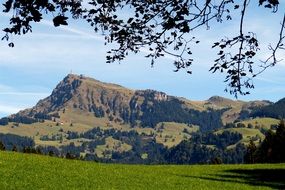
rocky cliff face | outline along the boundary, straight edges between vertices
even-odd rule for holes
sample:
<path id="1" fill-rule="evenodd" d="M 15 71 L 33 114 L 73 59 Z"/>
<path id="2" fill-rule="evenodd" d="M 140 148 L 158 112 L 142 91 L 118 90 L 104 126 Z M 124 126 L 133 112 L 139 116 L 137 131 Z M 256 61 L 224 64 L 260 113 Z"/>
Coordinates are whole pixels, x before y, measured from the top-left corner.
<path id="1" fill-rule="evenodd" d="M 68 75 L 60 82 L 52 92 L 51 95 L 44 99 L 39 101 L 33 108 L 24 110 L 15 115 L 18 115 L 31 117 L 35 117 L 35 115 L 40 113 L 43 114 L 47 115 L 54 112 L 58 111 L 64 108 L 71 99 L 76 95 L 77 91 L 80 86 L 82 82 L 82 80 L 80 80 L 78 76 L 74 75 Z"/>

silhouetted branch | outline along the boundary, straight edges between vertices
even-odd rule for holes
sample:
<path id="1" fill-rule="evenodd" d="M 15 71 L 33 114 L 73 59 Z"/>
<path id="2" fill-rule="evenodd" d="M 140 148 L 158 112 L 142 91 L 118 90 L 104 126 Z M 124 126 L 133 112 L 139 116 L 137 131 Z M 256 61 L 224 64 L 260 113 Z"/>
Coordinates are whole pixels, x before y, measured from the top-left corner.
<path id="1" fill-rule="evenodd" d="M 251 79 L 248 75 L 253 73 L 253 69 L 252 66 L 254 62 L 252 60 L 256 53 L 259 49 L 259 45 L 255 35 L 252 31 L 245 35 L 243 28 L 246 9 L 248 6 L 249 0 L 243 0 L 243 6 L 241 12 L 240 22 L 239 27 L 239 35 L 230 39 L 228 38 L 223 38 L 220 42 L 216 42 L 213 46 L 213 48 L 217 47 L 221 49 L 218 53 L 219 58 L 215 60 L 215 65 L 209 69 L 214 73 L 217 71 L 224 72 L 226 70 L 227 74 L 224 82 L 228 83 L 227 87 L 224 91 L 228 91 L 232 94 L 237 98 L 238 94 L 243 95 L 249 94 L 249 91 L 245 91 L 245 89 L 249 89 L 254 88 L 254 86 Z M 237 54 L 233 54 L 232 49 L 235 45 L 238 50 Z"/>
<path id="2" fill-rule="evenodd" d="M 154 65 L 156 59 L 167 55 L 174 57 L 173 62 L 176 68 L 175 71 L 186 69 L 188 73 L 192 73 L 188 69 L 192 64 L 193 61 L 191 47 L 200 42 L 191 35 L 193 31 L 204 26 L 209 30 L 212 21 L 216 19 L 217 23 L 232 19 L 231 15 L 232 11 L 237 10 L 242 6 L 239 29 L 239 33 L 233 38 L 225 38 L 215 43 L 213 47 L 221 48 L 218 54 L 219 58 L 215 60 L 215 64 L 210 70 L 214 72 L 218 71 L 227 73 L 225 80 L 227 84 L 226 90 L 237 97 L 238 94 L 244 95 L 250 93 L 246 90 L 253 88 L 252 78 L 261 73 L 269 67 L 273 66 L 278 62 L 277 55 L 278 50 L 284 50 L 284 25 L 285 15 L 283 20 L 278 43 L 274 47 L 270 45 L 268 50 L 272 51 L 272 55 L 261 65 L 262 70 L 254 75 L 253 68 L 253 58 L 259 49 L 259 45 L 255 33 L 251 32 L 245 33 L 244 28 L 245 13 L 250 0 L 239 1 L 235 0 L 148 0 L 141 1 L 135 0 L 86 0 L 90 6 L 88 9 L 82 5 L 82 0 L 47 0 L 43 1 L 35 0 L 28 1 L 12 0 L 5 0 L 3 4 L 4 8 L 3 12 L 12 15 L 10 18 L 10 25 L 3 30 L 5 34 L 2 40 L 7 40 L 10 47 L 15 47 L 11 37 L 12 35 L 21 35 L 32 32 L 32 24 L 43 21 L 44 15 L 51 15 L 55 27 L 62 25 L 67 25 L 69 17 L 76 19 L 82 18 L 88 22 L 95 32 L 101 32 L 105 37 L 105 44 L 111 43 L 115 43 L 117 47 L 107 52 L 106 61 L 109 63 L 123 60 L 130 52 L 137 53 L 141 51 L 148 52 L 147 57 L 151 59 L 151 65 Z M 279 0 L 260 0 L 256 3 L 272 10 L 272 12 L 277 12 L 279 4 Z M 128 12 L 129 16 L 123 15 L 124 11 Z"/>
<path id="3" fill-rule="evenodd" d="M 255 76 L 256 76 L 260 74 L 266 70 L 268 68 L 274 66 L 279 62 L 283 60 L 283 59 L 278 60 L 277 55 L 278 50 L 285 50 L 284 43 L 285 36 L 284 32 L 285 26 L 285 15 L 284 13 L 282 24 L 281 22 L 281 27 L 279 35 L 279 38 L 277 43 L 275 47 L 274 47 L 271 45 L 268 47 L 270 51 L 272 51 L 271 55 L 264 61 L 261 61 L 263 64 L 259 66 L 263 69 L 254 75 Z"/>

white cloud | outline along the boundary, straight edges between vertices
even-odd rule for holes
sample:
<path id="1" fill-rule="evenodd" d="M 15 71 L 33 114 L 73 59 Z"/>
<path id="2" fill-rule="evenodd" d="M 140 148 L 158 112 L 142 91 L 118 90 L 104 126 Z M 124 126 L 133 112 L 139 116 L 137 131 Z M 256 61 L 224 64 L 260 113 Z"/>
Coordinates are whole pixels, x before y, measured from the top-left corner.
<path id="1" fill-rule="evenodd" d="M 58 28 L 64 31 L 74 33 L 72 34 L 76 34 L 86 37 L 100 41 L 104 41 L 104 37 L 99 35 L 95 33 L 92 33 L 86 32 L 82 30 L 68 26 L 59 26 Z M 54 27 L 53 22 L 47 20 L 43 20 L 39 23 L 41 24 L 52 27 Z"/>
<path id="2" fill-rule="evenodd" d="M 275 94 L 278 93 L 276 94 L 280 93 L 284 94 L 285 92 L 285 88 L 281 86 L 276 86 L 278 87 L 275 87 L 261 88 L 257 90 L 260 91 L 263 93 L 271 94 Z"/>
<path id="3" fill-rule="evenodd" d="M 13 88 L 9 86 L 1 84 L 0 85 L 0 92 L 7 91 L 11 91 Z"/>
<path id="4" fill-rule="evenodd" d="M 25 92 L 19 91 L 16 89 L 10 86 L 2 84 L 0 84 L 0 97 L 2 97 L 2 101 L 4 96 L 7 97 L 9 96 L 10 98 L 14 96 L 18 96 L 23 97 L 25 96 L 38 98 L 42 98 L 46 97 L 50 95 L 50 93 L 40 92 Z M 0 103 L 1 105 L 1 101 Z"/>
<path id="5" fill-rule="evenodd" d="M 7 114 L 13 114 L 19 112 L 19 111 L 25 109 L 21 107 L 16 107 L 8 105 L 1 105 L 0 103 L 0 113 Z"/>
<path id="6" fill-rule="evenodd" d="M 258 77 L 254 79 L 264 82 L 275 84 L 282 84 L 280 81 L 272 79 L 260 77 Z"/>
<path id="7" fill-rule="evenodd" d="M 29 92 L 0 92 L 0 95 L 7 95 L 22 96 L 34 96 L 41 97 L 45 97 L 49 95 L 49 93 L 45 93 Z"/>

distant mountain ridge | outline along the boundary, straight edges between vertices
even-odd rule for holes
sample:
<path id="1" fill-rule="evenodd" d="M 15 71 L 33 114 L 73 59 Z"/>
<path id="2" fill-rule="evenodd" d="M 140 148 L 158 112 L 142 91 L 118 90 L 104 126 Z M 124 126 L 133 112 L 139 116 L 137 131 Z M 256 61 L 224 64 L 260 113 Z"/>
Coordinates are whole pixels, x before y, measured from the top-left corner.
<path id="1" fill-rule="evenodd" d="M 98 118 L 108 117 L 108 120 L 135 125 L 140 121 L 149 117 L 153 120 L 152 113 L 158 117 L 162 117 L 166 116 L 163 112 L 170 114 L 165 120 L 181 123 L 194 123 L 189 120 L 180 118 L 179 115 L 183 115 L 187 118 L 190 111 L 195 112 L 196 116 L 203 112 L 205 116 L 212 111 L 219 111 L 221 123 L 226 123 L 233 122 L 239 118 L 241 112 L 245 111 L 250 112 L 264 106 L 273 105 L 268 101 L 252 101 L 248 102 L 229 99 L 217 96 L 214 96 L 204 101 L 193 101 L 168 95 L 165 93 L 152 90 L 132 90 L 116 84 L 106 83 L 81 75 L 69 74 L 58 84 L 49 97 L 39 101 L 33 108 L 24 110 L 9 117 L 12 118 L 23 117 L 43 119 L 50 119 L 55 116 L 60 117 L 59 113 L 66 109 L 71 110 L 75 110 L 81 113 L 94 113 L 94 116 Z M 155 126 L 158 122 L 152 121 L 142 122 L 144 126 L 149 125 Z M 169 118 L 177 114 L 176 118 Z"/>

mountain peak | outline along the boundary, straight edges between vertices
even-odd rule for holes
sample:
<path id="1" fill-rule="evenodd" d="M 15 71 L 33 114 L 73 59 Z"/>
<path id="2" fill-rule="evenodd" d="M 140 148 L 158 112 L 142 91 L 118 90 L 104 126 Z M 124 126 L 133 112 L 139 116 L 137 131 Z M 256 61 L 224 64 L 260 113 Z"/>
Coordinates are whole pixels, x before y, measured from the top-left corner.
<path id="1" fill-rule="evenodd" d="M 81 76 L 76 74 L 71 73 L 69 74 L 64 78 L 75 78 Z"/>
<path id="2" fill-rule="evenodd" d="M 214 103 L 218 102 L 231 101 L 232 103 L 233 100 L 219 96 L 213 96 L 209 98 L 208 101 L 209 102 Z"/>

